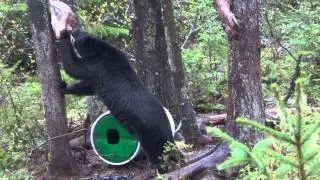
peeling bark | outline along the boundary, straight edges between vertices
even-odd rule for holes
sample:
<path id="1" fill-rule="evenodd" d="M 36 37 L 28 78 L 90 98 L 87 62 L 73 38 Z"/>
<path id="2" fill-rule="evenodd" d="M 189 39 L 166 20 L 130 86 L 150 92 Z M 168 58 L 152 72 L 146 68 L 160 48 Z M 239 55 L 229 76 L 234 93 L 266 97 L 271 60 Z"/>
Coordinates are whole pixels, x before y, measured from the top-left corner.
<path id="1" fill-rule="evenodd" d="M 239 34 L 237 28 L 239 25 L 237 20 L 233 12 L 231 11 L 230 6 L 231 0 L 214 0 L 218 11 L 224 23 L 225 27 L 225 31 L 227 34 L 228 35 L 232 37 L 237 37 Z"/>

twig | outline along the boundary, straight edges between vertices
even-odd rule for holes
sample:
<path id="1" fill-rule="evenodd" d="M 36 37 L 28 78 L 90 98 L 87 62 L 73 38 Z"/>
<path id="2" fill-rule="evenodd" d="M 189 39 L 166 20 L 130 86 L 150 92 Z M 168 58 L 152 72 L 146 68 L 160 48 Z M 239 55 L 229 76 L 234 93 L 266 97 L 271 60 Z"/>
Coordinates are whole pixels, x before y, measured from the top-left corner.
<path id="1" fill-rule="evenodd" d="M 185 47 L 188 41 L 192 34 L 201 29 L 199 28 L 195 28 L 196 24 L 198 20 L 198 15 L 199 17 L 198 9 L 194 20 L 192 23 L 191 23 L 189 32 L 188 33 L 185 38 L 185 39 L 183 43 L 182 42 L 181 49 L 187 48 Z"/>
<path id="2" fill-rule="evenodd" d="M 50 138 L 46 139 L 48 140 L 43 141 L 31 150 L 31 152 L 39 148 L 45 144 L 49 141 L 60 138 L 73 134 L 78 132 L 86 130 L 86 128 L 81 128 L 83 129 L 79 129 L 79 130 L 64 134 Z"/>
<path id="3" fill-rule="evenodd" d="M 299 166 L 298 167 L 299 173 L 301 180 L 305 180 L 307 178 L 306 175 L 305 168 L 305 164 L 303 156 L 303 152 L 302 146 L 303 146 L 301 137 L 302 135 L 302 114 L 301 106 L 299 102 L 300 102 L 300 98 L 301 94 L 300 89 L 298 84 L 298 90 L 300 92 L 296 95 L 298 96 L 296 102 L 297 106 L 296 108 L 298 112 L 297 113 L 297 125 L 295 135 L 295 141 L 297 150 L 298 160 Z"/>
<path id="4" fill-rule="evenodd" d="M 8 88 L 6 84 L 5 86 L 7 87 L 8 91 L 9 98 L 14 112 L 18 128 L 22 128 L 22 120 L 19 115 L 21 114 L 19 113 L 14 101 L 11 93 L 11 89 Z M 25 122 L 24 124 L 30 137 L 31 142 L 35 145 L 35 140 L 28 125 Z M 20 133 L 17 134 L 21 135 Z"/>
<path id="5" fill-rule="evenodd" d="M 200 30 L 205 26 L 207 22 L 202 22 L 202 24 L 198 25 L 198 26 L 196 29 L 197 23 L 198 19 L 199 21 L 199 16 L 200 16 L 198 12 L 198 10 L 196 16 L 194 20 L 190 25 L 190 29 L 186 36 L 185 35 L 185 39 L 180 48 L 181 49 L 185 49 L 189 40 L 193 34 Z M 215 15 L 211 15 L 207 18 L 209 19 Z"/>
<path id="6" fill-rule="evenodd" d="M 295 67 L 295 72 L 292 77 L 290 82 L 290 86 L 288 91 L 287 94 L 283 100 L 285 104 L 286 103 L 287 103 L 288 100 L 291 96 L 295 89 L 295 82 L 300 75 L 300 64 L 302 55 L 300 54 L 298 59 L 297 60 L 296 69 Z"/>
<path id="7" fill-rule="evenodd" d="M 298 59 L 292 54 L 290 50 L 283 45 L 280 40 L 276 38 L 273 31 L 273 27 L 272 27 L 267 14 L 265 14 L 265 18 L 270 31 L 270 34 L 273 39 L 278 43 L 280 47 L 284 49 L 297 63 L 298 61 Z"/>

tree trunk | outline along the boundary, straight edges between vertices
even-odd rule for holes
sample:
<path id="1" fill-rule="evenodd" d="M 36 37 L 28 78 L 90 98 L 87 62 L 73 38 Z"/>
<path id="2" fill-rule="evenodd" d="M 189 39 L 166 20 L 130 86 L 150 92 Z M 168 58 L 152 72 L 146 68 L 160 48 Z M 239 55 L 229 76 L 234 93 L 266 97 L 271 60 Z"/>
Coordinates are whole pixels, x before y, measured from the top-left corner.
<path id="1" fill-rule="evenodd" d="M 173 7 L 172 0 L 161 0 L 162 13 L 162 17 L 164 25 L 166 41 L 167 45 L 168 58 L 170 69 L 173 74 L 174 83 L 178 102 L 177 104 L 179 113 L 179 117 L 183 124 L 182 128 L 184 136 L 186 141 L 195 145 L 199 142 L 199 138 L 203 136 L 202 135 L 197 125 L 194 113 L 193 112 L 191 101 L 188 95 L 187 88 L 187 83 L 185 77 L 182 61 L 181 51 L 177 41 L 177 36 L 176 25 L 174 15 L 174 11 Z"/>
<path id="2" fill-rule="evenodd" d="M 149 0 L 134 0 L 133 5 L 135 16 L 132 20 L 132 24 L 133 44 L 135 53 L 137 73 L 141 79 L 148 87 L 151 92 L 168 108 L 176 121 L 179 119 L 179 115 L 177 107 L 177 98 L 174 91 L 173 77 L 167 60 L 168 56 L 165 38 L 163 23 L 161 17 L 161 10 L 160 1 L 156 0 L 151 1 Z"/>
<path id="3" fill-rule="evenodd" d="M 73 165 L 67 136 L 65 136 L 51 140 L 50 139 L 57 136 L 65 134 L 67 131 L 67 122 L 64 97 L 59 91 L 60 75 L 58 69 L 56 54 L 54 50 L 54 45 L 52 36 L 52 32 L 50 27 L 48 1 L 42 1 L 28 0 L 31 28 L 33 36 L 33 41 L 35 49 L 36 59 L 41 85 L 44 110 L 45 126 L 45 132 L 49 141 L 50 153 L 50 158 L 49 162 L 48 175 L 53 176 L 64 176 L 73 174 Z"/>
<path id="4" fill-rule="evenodd" d="M 246 117 L 261 123 L 265 123 L 265 118 L 260 78 L 260 49 L 259 26 L 259 15 L 260 9 L 258 0 L 233 0 L 230 6 L 239 24 L 237 36 L 229 36 L 229 43 L 228 80 L 228 95 L 227 118 L 227 128 L 228 132 L 241 141 L 246 143 L 250 146 L 254 145 L 257 141 L 263 137 L 262 133 L 248 127 L 239 125 L 238 127 L 235 122 L 236 118 L 241 116 Z"/>
<path id="5" fill-rule="evenodd" d="M 91 121 L 91 124 L 103 113 L 108 111 L 108 109 L 103 103 L 98 96 L 88 96 L 86 102 L 87 100 L 89 116 Z"/>

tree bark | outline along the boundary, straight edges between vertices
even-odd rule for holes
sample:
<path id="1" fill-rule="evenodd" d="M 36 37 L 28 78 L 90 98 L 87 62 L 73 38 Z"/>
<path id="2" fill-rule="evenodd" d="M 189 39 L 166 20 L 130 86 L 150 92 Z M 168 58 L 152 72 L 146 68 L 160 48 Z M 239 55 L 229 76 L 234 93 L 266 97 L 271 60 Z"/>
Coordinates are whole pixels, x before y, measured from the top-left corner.
<path id="1" fill-rule="evenodd" d="M 132 20 L 132 29 L 134 52 L 135 50 L 136 64 L 137 72 L 141 80 L 147 85 L 149 89 L 170 111 L 176 121 L 179 119 L 179 115 L 177 107 L 177 98 L 174 91 L 173 76 L 170 70 L 169 64 L 167 60 L 168 56 L 163 23 L 161 17 L 161 10 L 160 1 L 156 0 L 134 0 L 133 5 L 135 17 Z"/>
<path id="2" fill-rule="evenodd" d="M 167 47 L 169 66 L 170 64 L 170 69 L 173 74 L 174 83 L 177 97 L 177 103 L 178 107 L 179 117 L 183 124 L 183 126 L 181 127 L 187 143 L 191 143 L 197 145 L 202 135 L 197 125 L 190 98 L 189 98 L 187 90 L 187 84 L 184 72 L 182 61 L 181 51 L 177 41 L 177 33 L 173 7 L 172 0 L 160 0 L 161 2 L 162 13 L 162 17 L 164 25 L 165 35 Z"/>
<path id="3" fill-rule="evenodd" d="M 242 142 L 246 143 L 250 146 L 254 145 L 257 141 L 263 137 L 263 134 L 251 128 L 244 126 L 236 125 L 235 121 L 238 116 L 246 117 L 264 124 L 265 120 L 264 108 L 263 103 L 260 76 L 260 49 L 259 26 L 259 15 L 260 9 L 258 0 L 233 0 L 230 5 L 231 10 L 234 14 L 237 20 L 238 20 L 239 28 L 237 36 L 229 36 L 229 47 L 228 74 L 228 94 L 227 117 L 227 131 Z"/>
<path id="4" fill-rule="evenodd" d="M 87 97 L 88 111 L 91 122 L 91 124 L 103 113 L 108 111 L 108 109 L 103 103 L 100 99 L 99 97 L 95 96 L 91 96 Z"/>
<path id="5" fill-rule="evenodd" d="M 133 3 L 135 14 L 135 16 L 132 21 L 132 30 L 137 69 L 138 74 L 151 91 L 171 112 L 175 121 L 182 120 L 182 130 L 187 142 L 196 145 L 199 143 L 199 138 L 202 138 L 202 136 L 196 122 L 190 100 L 187 94 L 187 88 L 184 74 L 180 49 L 177 43 L 176 27 L 173 14 L 172 2 L 163 2 L 163 13 L 161 10 L 161 0 L 134 0 Z"/>
<path id="6" fill-rule="evenodd" d="M 49 141 L 50 153 L 48 175 L 53 176 L 64 176 L 74 174 L 72 160 L 67 136 L 65 136 L 51 140 L 50 139 L 57 136 L 65 134 L 67 131 L 67 122 L 64 97 L 59 91 L 59 82 L 61 82 L 60 75 L 58 69 L 56 54 L 54 50 L 54 46 L 50 24 L 50 15 L 47 1 L 40 1 L 28 0 L 31 28 L 36 57 L 36 62 L 38 69 L 41 84 L 44 113 L 45 123 L 45 132 Z"/>
<path id="7" fill-rule="evenodd" d="M 174 85 L 173 75 L 170 70 L 169 62 L 167 61 L 168 57 L 163 24 L 161 17 L 161 8 L 159 0 L 132 0 L 134 16 L 132 19 L 132 27 L 131 31 L 133 39 L 134 52 L 136 60 L 135 65 L 138 75 L 151 92 L 152 94 L 156 96 L 165 107 L 169 109 L 176 123 L 179 121 L 179 114 L 177 102 L 178 100 L 175 92 Z"/>

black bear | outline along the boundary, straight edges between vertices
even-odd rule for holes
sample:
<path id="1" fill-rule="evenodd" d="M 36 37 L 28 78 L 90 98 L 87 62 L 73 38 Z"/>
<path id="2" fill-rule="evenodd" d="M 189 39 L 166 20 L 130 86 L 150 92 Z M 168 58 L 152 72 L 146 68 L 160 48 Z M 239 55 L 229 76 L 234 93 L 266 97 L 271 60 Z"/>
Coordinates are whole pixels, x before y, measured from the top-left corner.
<path id="1" fill-rule="evenodd" d="M 78 82 L 72 85 L 68 85 L 64 84 L 63 91 L 68 94 L 85 95 L 91 95 L 95 94 L 99 96 L 110 110 L 113 115 L 122 123 L 124 127 L 136 136 L 139 140 L 143 149 L 153 168 L 159 168 L 159 158 L 163 151 L 163 147 L 166 142 L 173 142 L 174 130 L 174 123 L 172 117 L 169 112 L 149 91 L 136 74 L 129 64 L 126 54 L 102 40 L 79 29 L 70 32 L 62 31 L 60 39 L 60 49 L 62 62 L 65 70 L 69 75 L 79 80 Z"/>

